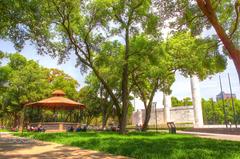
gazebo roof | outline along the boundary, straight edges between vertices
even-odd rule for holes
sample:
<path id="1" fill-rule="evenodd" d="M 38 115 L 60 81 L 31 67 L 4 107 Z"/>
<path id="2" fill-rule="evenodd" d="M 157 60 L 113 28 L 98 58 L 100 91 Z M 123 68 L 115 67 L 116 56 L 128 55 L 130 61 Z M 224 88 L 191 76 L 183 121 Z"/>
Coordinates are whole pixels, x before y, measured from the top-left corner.
<path id="1" fill-rule="evenodd" d="M 52 92 L 52 95 L 55 96 L 65 96 L 65 93 L 61 90 L 56 90 Z"/>
<path id="2" fill-rule="evenodd" d="M 39 107 L 45 109 L 60 109 L 67 110 L 80 109 L 84 109 L 85 107 L 85 105 L 74 101 L 64 97 L 65 93 L 61 90 L 56 90 L 51 94 L 54 96 L 49 98 L 41 100 L 40 101 L 27 104 L 25 106 L 29 107 L 33 107 L 37 108 Z"/>

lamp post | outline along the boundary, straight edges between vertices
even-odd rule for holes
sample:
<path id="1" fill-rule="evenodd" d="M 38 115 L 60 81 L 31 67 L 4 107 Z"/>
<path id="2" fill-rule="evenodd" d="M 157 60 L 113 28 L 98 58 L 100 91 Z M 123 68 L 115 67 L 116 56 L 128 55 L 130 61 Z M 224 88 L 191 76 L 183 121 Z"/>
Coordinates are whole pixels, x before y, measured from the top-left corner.
<path id="1" fill-rule="evenodd" d="M 222 88 L 221 76 L 219 74 L 219 78 L 221 93 L 222 103 L 224 114 L 224 122 L 226 126 L 226 128 L 228 128 L 227 125 L 226 112 L 225 104 L 224 100 L 224 96 Z"/>
<path id="2" fill-rule="evenodd" d="M 229 72 L 228 74 L 228 78 L 230 91 L 231 97 L 232 107 L 234 115 L 234 122 L 237 129 L 237 124 L 236 113 L 234 101 L 232 91 L 231 82 Z"/>
<path id="3" fill-rule="evenodd" d="M 157 102 L 152 102 L 152 107 L 155 107 L 155 121 L 156 131 L 157 133 L 157 107 L 156 109 Z"/>

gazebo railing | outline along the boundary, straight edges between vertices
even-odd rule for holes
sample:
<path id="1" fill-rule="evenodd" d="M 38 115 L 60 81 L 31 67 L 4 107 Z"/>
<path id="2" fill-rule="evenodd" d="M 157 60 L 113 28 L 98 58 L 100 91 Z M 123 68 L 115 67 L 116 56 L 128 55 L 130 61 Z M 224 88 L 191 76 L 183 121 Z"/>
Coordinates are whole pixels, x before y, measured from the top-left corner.
<path id="1" fill-rule="evenodd" d="M 63 122 L 37 122 L 35 123 L 30 123 L 30 126 L 34 126 L 36 127 L 43 126 L 44 129 L 48 132 L 61 132 L 65 131 L 70 127 L 72 126 L 74 128 L 78 128 L 76 127 L 80 125 L 79 123 Z"/>

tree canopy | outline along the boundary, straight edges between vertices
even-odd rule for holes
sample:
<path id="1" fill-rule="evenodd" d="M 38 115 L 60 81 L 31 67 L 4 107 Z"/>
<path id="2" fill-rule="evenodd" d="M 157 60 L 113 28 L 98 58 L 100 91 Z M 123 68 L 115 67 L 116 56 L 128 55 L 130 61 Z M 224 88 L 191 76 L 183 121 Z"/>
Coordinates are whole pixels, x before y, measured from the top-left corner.
<path id="1" fill-rule="evenodd" d="M 206 38 L 206 30 L 212 30 L 214 29 L 216 33 L 213 33 L 209 36 L 213 36 L 216 40 L 218 42 L 214 45 L 220 46 L 224 46 L 223 49 L 224 51 L 233 61 L 237 70 L 240 79 L 240 52 L 239 48 L 240 44 L 238 39 L 240 38 L 239 16 L 240 14 L 240 4 L 239 0 L 228 1 L 228 0 L 217 1 L 211 0 L 178 0 L 174 1 L 163 0 L 159 1 L 155 1 L 156 6 L 164 19 L 169 19 L 168 23 L 170 28 L 176 31 L 183 30 L 190 30 L 192 35 L 201 35 L 205 33 Z"/>
<path id="2" fill-rule="evenodd" d="M 196 2 L 185 1 L 147 0 L 135 0 L 131 1 L 123 0 L 93 0 L 89 1 L 85 0 L 81 1 L 77 0 L 54 0 L 50 1 L 46 0 L 38 1 L 37 0 L 27 1 L 18 0 L 0 2 L 2 11 L 0 14 L 3 18 L 0 21 L 0 38 L 11 40 L 15 45 L 16 49 L 21 50 L 26 42 L 29 41 L 35 45 L 39 54 L 47 54 L 53 57 L 57 57 L 60 63 L 68 59 L 72 53 L 77 58 L 76 66 L 80 68 L 83 73 L 92 73 L 94 78 L 98 80 L 99 85 L 95 92 L 86 92 L 86 88 L 81 90 L 89 94 L 98 94 L 96 91 L 102 87 L 107 98 L 111 98 L 112 106 L 116 107 L 120 128 L 120 132 L 125 133 L 130 103 L 133 93 L 142 99 L 149 111 L 151 111 L 152 98 L 157 90 L 170 94 L 171 92 L 171 86 L 175 79 L 174 75 L 176 71 L 180 71 L 185 77 L 196 75 L 203 79 L 218 72 L 223 71 L 226 66 L 226 58 L 219 51 L 216 38 L 205 38 L 198 36 L 202 31 L 204 23 L 200 25 L 185 24 L 187 18 L 192 17 L 200 12 Z M 62 75 L 58 71 L 56 77 L 53 69 L 49 74 L 48 80 L 52 83 L 52 87 L 60 87 L 59 82 L 68 77 Z M 76 86 L 76 81 L 67 82 L 62 85 L 70 98 L 77 98 L 76 93 L 72 88 Z M 174 26 L 180 28 L 163 40 L 164 27 L 169 22 Z M 26 61 L 18 56 L 19 60 L 16 64 L 14 62 L 10 65 L 20 65 L 17 67 L 22 67 Z"/>
<path id="3" fill-rule="evenodd" d="M 61 74 L 49 75 L 52 73 L 52 69 L 48 69 L 41 66 L 36 62 L 32 60 L 27 60 L 25 57 L 18 53 L 16 53 L 7 55 L 9 62 L 5 65 L 0 67 L 0 70 L 8 70 L 4 79 L 7 83 L 7 85 L 1 93 L 0 96 L 0 102 L 2 115 L 5 115 L 6 118 L 9 117 L 11 123 L 13 120 L 13 127 L 19 124 L 20 113 L 23 109 L 24 105 L 31 102 L 35 102 L 42 99 L 46 98 L 50 96 L 53 90 L 58 89 L 62 89 L 66 92 L 67 96 L 71 97 L 72 99 L 76 99 L 78 83 L 72 77 L 59 70 L 55 69 L 53 70 L 57 72 L 61 72 Z M 49 82 L 50 76 L 52 80 L 51 83 Z"/>

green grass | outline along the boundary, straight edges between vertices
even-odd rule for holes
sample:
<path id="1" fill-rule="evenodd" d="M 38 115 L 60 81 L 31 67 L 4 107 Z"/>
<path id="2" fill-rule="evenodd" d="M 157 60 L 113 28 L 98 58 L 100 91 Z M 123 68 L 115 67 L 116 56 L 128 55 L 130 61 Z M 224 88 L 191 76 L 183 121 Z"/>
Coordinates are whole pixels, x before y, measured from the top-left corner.
<path id="1" fill-rule="evenodd" d="M 0 129 L 0 132 L 9 132 L 9 130 L 5 129 Z"/>
<path id="2" fill-rule="evenodd" d="M 15 134 L 21 136 L 28 137 L 40 140 L 54 142 L 63 144 L 68 145 L 80 147 L 86 149 L 91 149 L 118 155 L 122 155 L 136 158 L 141 159 L 214 159 L 212 158 L 221 159 L 240 159 L 240 142 L 222 141 L 218 140 L 204 139 L 195 137 L 188 135 L 177 135 L 154 133 L 149 132 L 147 133 L 139 133 L 133 132 L 126 135 L 120 135 L 115 133 L 103 132 L 88 132 L 84 133 L 31 133 Z"/>

